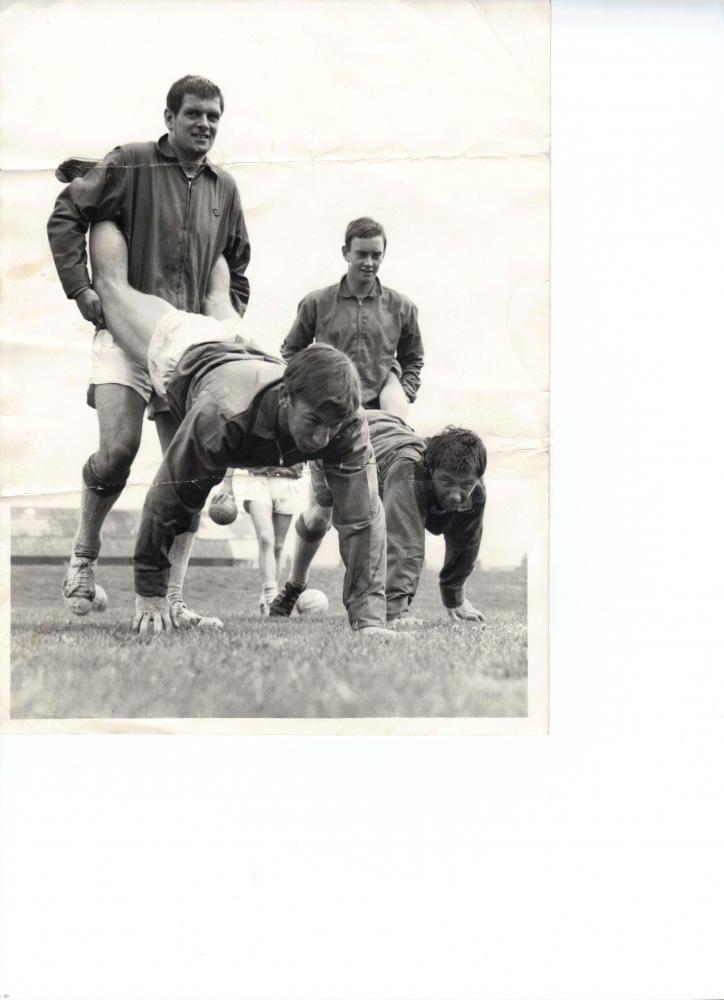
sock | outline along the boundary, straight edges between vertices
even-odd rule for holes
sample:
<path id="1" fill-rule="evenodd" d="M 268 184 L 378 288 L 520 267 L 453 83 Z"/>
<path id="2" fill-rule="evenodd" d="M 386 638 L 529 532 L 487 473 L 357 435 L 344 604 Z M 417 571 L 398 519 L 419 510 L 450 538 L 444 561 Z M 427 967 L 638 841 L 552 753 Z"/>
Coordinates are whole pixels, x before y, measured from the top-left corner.
<path id="1" fill-rule="evenodd" d="M 107 484 L 98 478 L 92 464 L 92 458 L 89 458 L 83 469 L 83 487 L 81 495 L 80 521 L 73 545 L 73 555 L 77 561 L 71 564 L 76 565 L 78 561 L 85 559 L 94 561 L 98 558 L 101 544 L 101 531 L 106 517 L 120 495 L 125 484 Z"/>
<path id="2" fill-rule="evenodd" d="M 302 587 L 306 586 L 308 579 L 310 566 L 326 534 L 326 528 L 320 531 L 310 531 L 304 522 L 303 515 L 300 515 L 295 524 L 295 529 L 297 536 L 289 582 L 295 586 Z"/>
<path id="3" fill-rule="evenodd" d="M 276 583 L 264 583 L 261 590 L 260 601 L 269 604 L 277 596 L 278 590 Z"/>
<path id="4" fill-rule="evenodd" d="M 182 592 L 185 575 L 187 570 L 193 543 L 196 533 L 195 531 L 188 531 L 176 536 L 169 552 L 169 559 L 171 566 L 167 591 L 167 597 L 170 603 L 177 600 L 182 600 Z"/>

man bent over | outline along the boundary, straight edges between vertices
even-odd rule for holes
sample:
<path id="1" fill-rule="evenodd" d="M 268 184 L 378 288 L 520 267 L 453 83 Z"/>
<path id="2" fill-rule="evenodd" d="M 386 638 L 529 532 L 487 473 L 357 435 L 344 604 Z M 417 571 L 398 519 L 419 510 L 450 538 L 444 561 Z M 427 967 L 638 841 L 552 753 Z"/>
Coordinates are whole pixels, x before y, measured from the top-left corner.
<path id="1" fill-rule="evenodd" d="M 402 626 L 421 624 L 410 613 L 424 563 L 426 530 L 445 537 L 445 560 L 439 577 L 442 602 L 450 620 L 485 622 L 484 615 L 465 597 L 464 586 L 477 561 L 482 535 L 482 526 L 486 495 L 482 479 L 487 463 L 486 449 L 477 434 L 461 428 L 450 427 L 426 441 L 417 435 L 399 418 L 384 411 L 367 411 L 369 431 L 378 469 L 379 487 L 386 515 L 387 545 L 386 608 L 387 622 Z M 289 615 L 299 593 L 305 588 L 310 564 L 327 530 L 300 536 L 290 578 L 283 593 L 291 596 L 276 605 Z M 329 517 L 329 493 L 317 484 L 315 491 L 315 505 Z"/>
<path id="2" fill-rule="evenodd" d="M 384 512 L 377 493 L 377 475 L 366 421 L 360 409 L 360 380 L 347 356 L 327 345 L 312 345 L 288 364 L 236 341 L 234 325 L 178 311 L 162 299 L 136 292 L 125 279 L 124 241 L 113 225 L 101 224 L 91 232 L 91 251 L 106 322 L 111 333 L 131 356 L 142 358 L 145 353 L 155 390 L 165 398 L 179 425 L 145 501 L 134 558 L 136 601 L 135 630 L 160 632 L 172 627 L 167 596 L 170 551 L 175 537 L 184 532 L 202 509 L 211 489 L 222 480 L 226 469 L 278 465 L 290 466 L 310 458 L 322 459 L 333 502 L 332 519 L 338 532 L 345 571 L 343 597 L 351 626 L 367 634 L 395 637 L 385 627 L 385 584 L 386 560 Z"/>

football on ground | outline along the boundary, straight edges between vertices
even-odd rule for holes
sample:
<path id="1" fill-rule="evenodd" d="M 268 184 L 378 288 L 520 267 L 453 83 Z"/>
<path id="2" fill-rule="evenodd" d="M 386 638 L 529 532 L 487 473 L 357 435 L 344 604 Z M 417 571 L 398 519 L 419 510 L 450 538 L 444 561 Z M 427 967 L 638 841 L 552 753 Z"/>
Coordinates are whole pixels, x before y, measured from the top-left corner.
<path id="1" fill-rule="evenodd" d="M 296 609 L 299 614 L 308 615 L 320 615 L 326 613 L 329 607 L 329 602 L 327 596 L 323 591 L 316 589 L 310 589 L 304 591 L 297 600 L 296 605 Z"/>

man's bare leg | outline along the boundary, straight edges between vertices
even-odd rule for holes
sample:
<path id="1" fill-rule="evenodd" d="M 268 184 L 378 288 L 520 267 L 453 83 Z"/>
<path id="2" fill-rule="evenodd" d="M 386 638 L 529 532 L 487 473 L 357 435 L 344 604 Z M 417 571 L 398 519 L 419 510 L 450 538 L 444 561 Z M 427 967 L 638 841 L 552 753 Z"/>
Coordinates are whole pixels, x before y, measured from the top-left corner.
<path id="1" fill-rule="evenodd" d="M 93 272 L 94 287 L 101 299 L 106 326 L 115 340 L 130 357 L 145 368 L 148 363 L 148 346 L 160 318 L 175 308 L 158 297 L 138 292 L 129 285 L 127 278 L 128 256 L 125 239 L 113 222 L 103 222 L 92 227 L 89 242 Z M 206 624 L 216 626 L 221 624 L 218 619 L 202 617 L 187 607 L 181 598 L 181 589 L 198 523 L 198 517 L 189 531 L 177 536 L 169 554 L 171 565 L 169 602 L 175 625 Z M 158 414 L 157 429 L 164 454 L 175 433 L 176 425 L 170 414 Z M 92 598 L 81 592 L 75 581 L 73 601 L 75 613 L 87 613 L 92 603 Z M 86 591 L 94 589 L 93 564 L 82 568 L 82 582 Z M 143 413 L 143 400 L 138 397 L 141 404 L 136 444 L 125 474 L 126 478 L 140 441 Z M 104 517 L 120 493 L 120 488 L 102 516 Z"/>
<path id="2" fill-rule="evenodd" d="M 410 407 L 410 403 L 398 378 L 394 372 L 390 372 L 380 393 L 380 408 L 404 420 Z"/>
<path id="3" fill-rule="evenodd" d="M 242 329 L 241 318 L 234 308 L 231 301 L 231 284 L 228 263 L 224 257 L 220 255 L 211 271 L 205 297 L 202 304 L 202 314 L 207 315 L 222 321 L 233 320 L 238 321 L 238 334 L 242 336 Z"/>
<path id="4" fill-rule="evenodd" d="M 177 535 L 169 551 L 170 568 L 167 595 L 171 620 L 175 627 L 197 626 L 219 628 L 223 625 L 220 619 L 212 616 L 204 616 L 191 609 L 183 600 L 183 585 L 188 567 L 193 544 L 198 530 L 200 518 L 197 514 L 187 531 Z M 179 426 L 171 414 L 167 412 L 160 412 L 155 415 L 155 422 L 161 448 L 164 455 L 172 440 Z"/>
<path id="5" fill-rule="evenodd" d="M 102 527 L 108 514 L 123 490 L 140 443 L 145 401 L 136 391 L 127 386 L 115 384 L 95 385 L 94 393 L 99 429 L 99 443 L 97 451 L 89 457 L 83 469 L 83 482 L 78 530 L 74 542 L 69 567 L 63 583 L 63 592 L 67 606 L 74 614 L 85 615 L 92 609 L 95 593 L 95 565 L 100 552 Z"/>
<path id="6" fill-rule="evenodd" d="M 296 537 L 291 571 L 287 582 L 271 604 L 269 611 L 270 617 L 289 617 L 298 597 L 306 588 L 311 564 L 332 522 L 332 507 L 322 506 L 312 499 L 303 514 L 299 516 L 295 524 Z"/>
<path id="7" fill-rule="evenodd" d="M 127 276 L 128 264 L 128 253 L 125 239 L 116 225 L 111 222 L 101 222 L 91 228 L 89 243 L 93 277 L 93 287 L 101 299 L 106 326 L 116 342 L 128 356 L 146 369 L 148 365 L 148 346 L 161 316 L 176 310 L 169 303 L 159 297 L 138 292 L 129 285 Z"/>

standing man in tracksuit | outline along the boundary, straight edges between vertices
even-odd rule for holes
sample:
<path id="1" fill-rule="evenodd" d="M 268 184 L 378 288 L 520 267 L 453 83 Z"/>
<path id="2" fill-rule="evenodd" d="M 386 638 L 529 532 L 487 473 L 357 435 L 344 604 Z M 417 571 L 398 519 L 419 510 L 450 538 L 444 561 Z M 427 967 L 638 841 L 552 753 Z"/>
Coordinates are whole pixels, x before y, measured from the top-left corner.
<path id="1" fill-rule="evenodd" d="M 174 83 L 168 93 L 164 117 L 167 133 L 157 141 L 118 146 L 99 162 L 71 160 L 61 166 L 59 176 L 72 180 L 60 195 L 48 223 L 48 235 L 57 270 L 66 295 L 76 303 L 83 317 L 95 325 L 88 403 L 97 410 L 100 445 L 84 465 L 80 522 L 63 588 L 66 605 L 77 615 L 91 610 L 95 593 L 95 568 L 104 520 L 125 486 L 140 443 L 145 408 L 153 416 L 164 453 L 177 426 L 165 403 L 155 395 L 146 366 L 129 358 L 105 327 L 103 310 L 87 266 L 86 235 L 91 224 L 113 220 L 123 232 L 128 248 L 128 281 L 136 290 L 162 298 L 180 311 L 209 314 L 220 320 L 243 316 L 250 294 L 245 272 L 251 253 L 237 186 L 230 174 L 208 161 L 224 108 L 223 94 L 216 85 L 200 76 L 186 76 Z M 169 596 L 172 617 L 177 625 L 206 623 L 183 603 L 181 588 L 198 519 L 174 541 Z M 215 301 L 206 294 L 210 273 L 219 257 L 225 257 L 230 277 L 230 293 L 225 301 Z"/>

